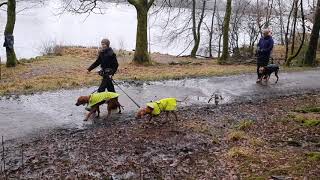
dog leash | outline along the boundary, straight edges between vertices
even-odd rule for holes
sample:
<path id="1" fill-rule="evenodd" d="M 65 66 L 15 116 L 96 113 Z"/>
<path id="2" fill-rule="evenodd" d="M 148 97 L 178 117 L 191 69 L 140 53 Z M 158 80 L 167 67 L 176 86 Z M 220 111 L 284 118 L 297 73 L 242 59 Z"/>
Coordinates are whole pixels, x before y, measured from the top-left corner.
<path id="1" fill-rule="evenodd" d="M 141 107 L 136 101 L 134 101 L 134 99 L 129 96 L 115 81 L 111 78 L 110 78 L 115 85 L 129 98 L 132 102 L 134 102 L 134 103 L 138 108 L 142 108 Z M 98 91 L 96 90 L 91 93 L 92 94 L 96 92 Z M 100 76 L 99 72 L 98 73 Z"/>
<path id="2" fill-rule="evenodd" d="M 138 108 L 142 107 L 135 101 L 134 100 L 134 99 L 129 96 L 116 82 L 112 79 L 111 79 L 114 84 L 128 97 L 131 101 L 135 103 L 135 104 Z"/>

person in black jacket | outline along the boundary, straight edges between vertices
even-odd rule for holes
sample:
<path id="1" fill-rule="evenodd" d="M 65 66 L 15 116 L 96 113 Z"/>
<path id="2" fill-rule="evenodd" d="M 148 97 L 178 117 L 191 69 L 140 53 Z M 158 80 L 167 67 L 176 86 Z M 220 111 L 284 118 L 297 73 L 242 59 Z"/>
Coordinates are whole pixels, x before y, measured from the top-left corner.
<path id="1" fill-rule="evenodd" d="M 257 59 L 257 74 L 258 76 L 257 83 L 260 83 L 262 80 L 262 76 L 259 72 L 259 68 L 267 66 L 269 63 L 269 61 L 274 44 L 274 42 L 271 36 L 271 34 L 270 30 L 266 29 L 264 30 L 263 31 L 263 38 L 262 36 L 257 45 L 257 53 L 256 51 Z"/>
<path id="2" fill-rule="evenodd" d="M 102 49 L 99 53 L 97 60 L 87 69 L 87 73 L 91 73 L 89 72 L 94 69 L 98 66 L 100 65 L 101 69 L 99 73 L 103 78 L 101 83 L 98 89 L 98 92 L 104 92 L 106 88 L 109 92 L 115 92 L 115 89 L 112 81 L 112 77 L 116 72 L 118 68 L 119 65 L 117 60 L 116 55 L 110 46 L 110 42 L 108 39 L 104 39 L 101 41 Z"/>

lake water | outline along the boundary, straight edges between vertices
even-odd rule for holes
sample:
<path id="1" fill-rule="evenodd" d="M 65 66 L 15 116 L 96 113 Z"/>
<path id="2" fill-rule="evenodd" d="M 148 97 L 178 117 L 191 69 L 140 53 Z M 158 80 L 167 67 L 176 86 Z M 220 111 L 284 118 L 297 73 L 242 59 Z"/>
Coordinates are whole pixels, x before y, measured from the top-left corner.
<path id="1" fill-rule="evenodd" d="M 17 19 L 14 33 L 15 39 L 15 48 L 18 58 L 28 58 L 40 55 L 44 45 L 50 44 L 61 45 L 77 45 L 89 47 L 92 46 L 99 46 L 101 39 L 106 37 L 111 40 L 111 46 L 116 49 L 120 49 L 131 50 L 135 48 L 136 32 L 137 21 L 136 18 L 136 10 L 132 5 L 126 4 L 103 3 L 103 14 L 80 14 L 75 15 L 67 12 L 59 15 L 62 10 L 61 0 L 51 0 L 41 4 L 36 5 L 29 2 L 17 2 Z M 149 19 L 149 32 L 151 52 L 158 52 L 165 54 L 177 55 L 186 50 L 183 55 L 191 53 L 192 46 L 187 48 L 192 38 L 190 31 L 184 33 L 170 46 L 167 44 L 174 41 L 168 39 L 168 35 L 172 35 L 171 31 L 176 30 L 188 22 L 191 12 L 187 9 L 175 9 L 169 13 L 166 9 L 155 15 L 152 12 L 156 9 L 153 9 L 149 12 L 153 14 Z M 242 29 L 246 27 L 247 23 L 244 19 L 241 24 L 239 39 L 239 45 L 248 44 L 249 38 L 246 31 Z M 202 29 L 201 43 L 199 53 L 203 54 L 203 50 L 207 45 L 208 33 L 204 31 L 207 28 L 203 24 Z M 169 14 L 172 16 L 179 12 L 181 14 L 176 21 L 172 21 L 165 34 L 163 34 L 163 27 L 168 19 Z M 6 13 L 3 8 L 0 12 L 0 31 L 3 32 L 6 20 Z M 204 21 L 210 25 L 211 16 L 212 12 L 207 11 Z M 217 47 L 218 43 L 218 35 L 215 31 L 214 36 L 213 45 Z M 5 57 L 5 49 L 0 47 L 0 55 L 3 60 Z M 3 33 L 0 33 L 0 43 L 3 44 Z M 276 43 L 278 38 L 276 38 L 279 33 L 274 33 Z M 276 26 L 272 29 L 277 32 Z M 223 16 L 223 12 L 220 12 L 220 16 Z"/>
<path id="2" fill-rule="evenodd" d="M 127 50 L 131 50 L 135 48 L 136 25 L 137 25 L 136 15 L 136 11 L 133 6 L 126 4 L 106 4 L 105 7 L 104 14 L 91 14 L 89 17 L 87 14 L 77 15 L 73 15 L 69 13 L 65 13 L 61 15 L 57 15 L 61 10 L 59 0 L 51 0 L 43 5 L 38 5 L 35 7 L 29 3 L 23 2 L 17 2 L 17 11 L 18 11 L 26 7 L 31 7 L 33 8 L 19 12 L 17 16 L 16 25 L 14 33 L 15 39 L 15 47 L 16 53 L 19 58 L 28 58 L 40 55 L 43 45 L 53 42 L 57 44 L 66 45 L 99 46 L 101 39 L 106 37 L 110 39 L 112 47 L 117 49 L 122 48 Z M 183 47 L 168 48 L 165 43 L 160 44 L 152 40 L 159 35 L 159 27 L 154 26 L 150 27 L 151 39 L 151 48 L 152 52 L 158 52 L 172 54 L 177 54 L 185 48 Z M 4 30 L 6 19 L 5 11 L 0 11 L 0 24 L 1 32 Z M 5 56 L 5 49 L 1 48 L 0 54 L 3 60 Z M 1 46 L 3 43 L 3 33 L 1 33 L 0 39 Z M 149 24 L 152 24 L 151 19 Z"/>

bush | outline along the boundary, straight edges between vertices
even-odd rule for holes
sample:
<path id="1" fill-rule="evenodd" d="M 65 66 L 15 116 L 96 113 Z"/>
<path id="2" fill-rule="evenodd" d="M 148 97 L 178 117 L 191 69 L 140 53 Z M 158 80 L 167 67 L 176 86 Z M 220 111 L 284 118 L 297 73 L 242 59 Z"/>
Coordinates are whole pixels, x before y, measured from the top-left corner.
<path id="1" fill-rule="evenodd" d="M 43 55 L 58 56 L 62 56 L 63 52 L 63 46 L 61 45 L 57 45 L 59 44 L 55 41 L 51 40 L 52 41 L 47 41 L 43 42 L 41 47 L 40 50 L 41 54 Z"/>

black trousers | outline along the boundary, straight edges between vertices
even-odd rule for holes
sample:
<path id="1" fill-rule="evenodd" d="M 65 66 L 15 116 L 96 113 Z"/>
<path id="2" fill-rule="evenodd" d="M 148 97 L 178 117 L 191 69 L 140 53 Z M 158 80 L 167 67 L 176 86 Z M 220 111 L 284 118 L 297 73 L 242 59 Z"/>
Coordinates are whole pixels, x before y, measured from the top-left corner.
<path id="1" fill-rule="evenodd" d="M 102 81 L 98 89 L 98 92 L 104 92 L 107 88 L 108 92 L 115 92 L 115 90 L 112 80 L 109 76 L 105 76 L 107 77 L 103 77 Z"/>

